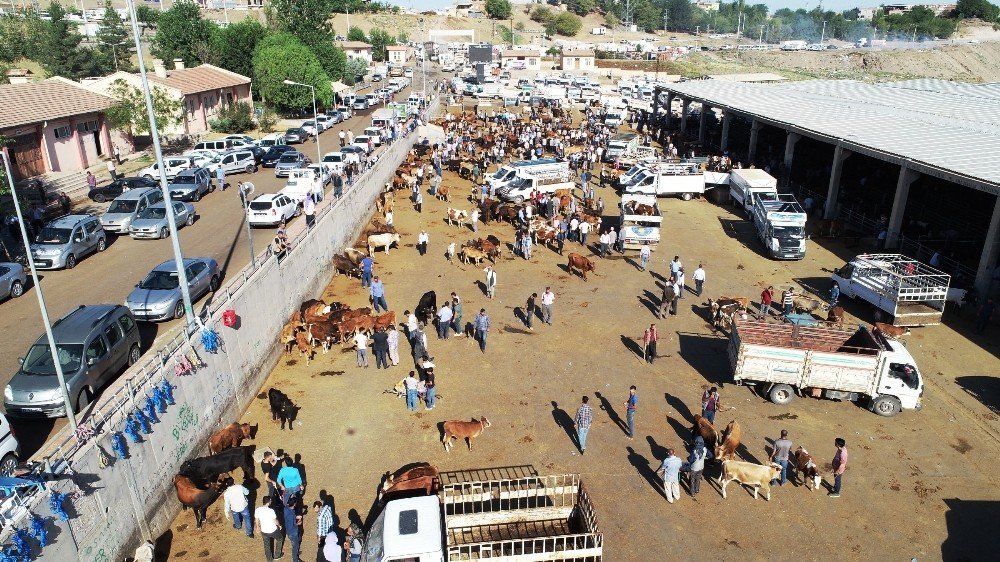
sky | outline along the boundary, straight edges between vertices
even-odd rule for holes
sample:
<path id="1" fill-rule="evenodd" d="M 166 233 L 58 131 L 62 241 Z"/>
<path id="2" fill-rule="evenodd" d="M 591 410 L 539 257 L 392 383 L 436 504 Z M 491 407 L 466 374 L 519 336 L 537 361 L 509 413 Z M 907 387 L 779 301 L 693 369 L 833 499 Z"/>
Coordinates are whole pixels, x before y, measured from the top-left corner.
<path id="1" fill-rule="evenodd" d="M 856 7 L 873 7 L 883 3 L 883 0 L 872 0 L 866 4 L 862 1 L 856 0 L 828 0 L 821 2 L 817 0 L 744 0 L 749 4 L 754 4 L 762 2 L 768 5 L 772 12 L 777 9 L 786 7 L 793 9 L 804 8 L 809 10 L 821 3 L 826 10 L 842 11 Z M 390 2 L 404 7 L 425 10 L 445 8 L 454 4 L 454 0 L 390 0 Z M 938 2 L 945 3 L 947 0 L 927 0 L 931 2 Z"/>

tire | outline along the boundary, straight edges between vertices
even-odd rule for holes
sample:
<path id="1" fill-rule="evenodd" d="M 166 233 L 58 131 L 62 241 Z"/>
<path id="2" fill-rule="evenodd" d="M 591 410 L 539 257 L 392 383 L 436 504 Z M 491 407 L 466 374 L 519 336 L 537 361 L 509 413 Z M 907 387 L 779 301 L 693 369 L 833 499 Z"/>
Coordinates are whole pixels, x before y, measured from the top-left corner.
<path id="1" fill-rule="evenodd" d="M 220 285 L 220 280 L 218 276 L 213 276 L 210 281 L 209 291 L 214 293 L 219 289 Z"/>
<path id="2" fill-rule="evenodd" d="M 93 198 L 93 200 L 97 203 L 105 203 L 107 200 L 106 196 L 102 194 L 98 193 Z"/>
<path id="3" fill-rule="evenodd" d="M 97 251 L 99 252 L 103 252 L 105 251 L 107 247 L 107 243 L 105 238 L 100 238 L 97 245 Z"/>
<path id="4" fill-rule="evenodd" d="M 519 205 L 524 203 L 524 197 L 522 196 L 517 196 L 514 198 L 514 202 Z"/>
<path id="5" fill-rule="evenodd" d="M 791 386 L 784 384 L 777 384 L 772 386 L 768 394 L 769 400 L 773 403 L 779 405 L 788 405 L 794 398 L 794 392 Z"/>
<path id="6" fill-rule="evenodd" d="M 153 179 L 154 179 L 152 175 L 151 174 L 147 174 L 143 176 L 144 178 L 152 180 Z"/>
<path id="7" fill-rule="evenodd" d="M 684 193 L 681 198 L 685 201 L 689 201 L 692 199 L 692 195 L 689 193 Z"/>
<path id="8" fill-rule="evenodd" d="M 17 466 L 18 460 L 14 453 L 7 453 L 0 462 L 0 477 L 10 477 L 13 473 Z"/>
<path id="9" fill-rule="evenodd" d="M 173 316 L 174 319 L 179 319 L 183 318 L 185 314 L 184 305 L 183 301 L 178 301 L 175 305 Z"/>
<path id="10" fill-rule="evenodd" d="M 185 222 L 186 227 L 187 226 L 191 226 L 194 224 L 195 220 L 195 216 L 194 214 L 190 214 Z"/>
<path id="11" fill-rule="evenodd" d="M 24 292 L 24 288 L 22 283 L 18 279 L 12 282 L 10 289 L 10 298 L 16 298 L 22 296 Z"/>
<path id="12" fill-rule="evenodd" d="M 90 391 L 85 387 L 80 393 L 77 398 L 76 407 L 76 412 L 83 412 L 89 405 L 91 401 L 92 397 Z"/>
<path id="13" fill-rule="evenodd" d="M 893 417 L 901 411 L 901 403 L 896 397 L 890 396 L 880 396 L 872 402 L 871 409 L 874 413 L 884 417 Z"/>
<path id="14" fill-rule="evenodd" d="M 127 358 L 127 363 L 129 367 L 130 367 L 136 364 L 141 356 L 141 351 L 138 345 L 133 345 L 130 349 Z"/>
<path id="15" fill-rule="evenodd" d="M 295 210 L 293 213 L 292 218 L 294 218 L 300 216 L 303 212 L 303 210 L 301 206 L 296 206 Z"/>
<path id="16" fill-rule="evenodd" d="M 243 169 L 244 173 L 251 173 L 252 171 L 253 166 L 252 165 L 248 165 Z"/>
<path id="17" fill-rule="evenodd" d="M 73 254 L 71 254 L 67 257 L 65 267 L 67 269 L 72 269 L 76 266 L 77 262 L 76 256 Z"/>
<path id="18" fill-rule="evenodd" d="M 201 194 L 200 192 L 196 190 L 194 194 L 192 196 L 192 200 L 193 202 L 197 202 L 201 200 Z"/>
<path id="19" fill-rule="evenodd" d="M 164 239 L 168 238 L 170 233 L 168 227 L 167 228 L 166 226 L 161 228 L 160 235 L 160 239 Z"/>

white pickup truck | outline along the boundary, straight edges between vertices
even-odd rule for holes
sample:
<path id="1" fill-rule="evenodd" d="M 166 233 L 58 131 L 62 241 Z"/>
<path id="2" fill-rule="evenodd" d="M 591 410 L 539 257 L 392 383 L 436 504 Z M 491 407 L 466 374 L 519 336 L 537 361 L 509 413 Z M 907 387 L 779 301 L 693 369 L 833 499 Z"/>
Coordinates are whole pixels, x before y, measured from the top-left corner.
<path id="1" fill-rule="evenodd" d="M 832 274 L 832 280 L 838 283 L 842 297 L 863 299 L 890 316 L 884 321 L 899 326 L 940 325 L 950 284 L 950 276 L 918 261 L 900 254 L 866 254 L 857 256 Z"/>
<path id="2" fill-rule="evenodd" d="M 796 393 L 804 396 L 861 402 L 873 412 L 883 416 L 893 416 L 903 409 L 920 409 L 924 383 L 913 358 L 902 344 L 862 327 L 853 332 L 837 328 L 820 326 L 809 327 L 789 323 L 779 324 L 750 320 L 734 320 L 728 348 L 729 361 L 737 384 L 754 385 L 775 404 L 784 405 L 792 401 Z"/>
<path id="3" fill-rule="evenodd" d="M 362 545 L 362 562 L 435 562 L 485 559 L 501 562 L 530 562 L 556 560 L 601 561 L 603 552 L 603 535 L 598 529 L 595 509 L 579 475 L 570 474 L 444 484 L 436 495 L 431 495 L 390 500 L 368 530 Z"/>
<path id="4" fill-rule="evenodd" d="M 697 164 L 672 163 L 655 163 L 647 166 L 645 170 L 632 177 L 623 184 L 623 193 L 634 194 L 644 194 L 656 196 L 678 195 L 685 201 L 690 200 L 693 196 L 705 194 L 706 186 L 704 175 Z"/>
<path id="5" fill-rule="evenodd" d="M 313 194 L 316 200 L 321 200 L 324 195 L 324 179 L 319 175 L 318 170 L 311 168 L 298 168 L 290 171 L 286 186 L 278 192 L 284 194 L 301 205 L 309 194 Z"/>

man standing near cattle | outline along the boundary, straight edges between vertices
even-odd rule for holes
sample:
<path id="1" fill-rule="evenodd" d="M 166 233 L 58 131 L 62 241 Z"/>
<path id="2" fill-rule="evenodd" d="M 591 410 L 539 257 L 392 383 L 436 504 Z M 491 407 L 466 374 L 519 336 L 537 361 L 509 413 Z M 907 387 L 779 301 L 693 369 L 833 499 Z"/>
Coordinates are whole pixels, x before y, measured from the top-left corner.
<path id="1" fill-rule="evenodd" d="M 663 479 L 663 489 L 668 502 L 672 504 L 675 500 L 679 500 L 680 494 L 679 477 L 679 473 L 682 463 L 681 459 L 674 455 L 674 449 L 667 448 L 665 457 L 660 468 L 656 472 L 657 475 L 661 475 Z"/>
<path id="2" fill-rule="evenodd" d="M 492 300 L 495 296 L 497 281 L 497 276 L 496 272 L 491 266 L 487 266 L 484 270 L 486 274 L 486 280 L 485 284 L 487 297 Z"/>
<path id="3" fill-rule="evenodd" d="M 262 538 L 265 558 L 268 562 L 272 562 L 283 557 L 284 534 L 282 532 L 280 520 L 271 505 L 273 496 L 266 496 L 262 498 L 261 506 L 257 507 L 254 513 L 254 517 L 257 522 L 258 529 Z"/>
<path id="4" fill-rule="evenodd" d="M 643 338 L 644 346 L 644 360 L 652 365 L 656 355 L 656 344 L 658 340 L 658 335 L 655 324 L 650 324 L 649 328 L 645 330 Z"/>
<path id="5" fill-rule="evenodd" d="M 373 268 L 374 262 L 372 256 L 365 256 L 361 261 L 361 284 L 362 288 L 371 286 Z"/>
<path id="6" fill-rule="evenodd" d="M 788 434 L 788 430 L 782 429 L 780 433 L 780 438 L 773 443 L 773 451 L 770 458 L 771 462 L 778 464 L 781 467 L 780 478 L 777 483 L 782 486 L 786 482 L 790 452 L 792 447 L 792 442 L 787 438 Z M 776 481 L 770 481 L 773 486 Z"/>
<path id="7" fill-rule="evenodd" d="M 370 288 L 370 293 L 373 310 L 377 315 L 379 313 L 380 307 L 386 312 L 389 310 L 387 304 L 384 294 L 384 285 L 378 276 L 375 276 Z"/>
<path id="8" fill-rule="evenodd" d="M 463 336 L 462 313 L 462 304 L 460 299 L 456 293 L 452 291 L 451 295 L 453 304 L 452 307 L 453 312 L 452 327 L 457 337 L 458 336 Z"/>
<path id="9" fill-rule="evenodd" d="M 246 536 L 253 539 L 253 523 L 250 512 L 250 505 L 248 500 L 249 492 L 242 484 L 236 484 L 231 477 L 227 482 L 228 486 L 223 494 L 224 500 L 224 513 L 226 513 L 228 520 L 230 512 L 233 520 L 233 528 L 238 530 L 242 527 L 245 527 Z"/>
<path id="10" fill-rule="evenodd" d="M 636 385 L 631 385 L 629 392 L 629 398 L 625 401 L 628 439 L 633 441 L 635 432 L 634 429 L 634 420 L 638 401 Z"/>
<path id="11" fill-rule="evenodd" d="M 705 280 L 706 280 L 706 274 L 703 268 L 703 264 L 699 263 L 698 267 L 693 273 L 692 277 L 695 283 L 695 292 L 697 296 L 701 296 Z"/>
<path id="12" fill-rule="evenodd" d="M 690 454 L 688 460 L 689 490 L 692 497 L 696 496 L 700 491 L 700 485 L 703 479 L 703 472 L 706 459 L 709 457 L 709 452 L 706 447 L 702 436 L 699 435 L 695 437 L 693 446 Z"/>
<path id="13" fill-rule="evenodd" d="M 484 308 L 482 308 L 476 318 L 474 324 L 476 339 L 479 341 L 479 345 L 481 352 L 486 353 L 487 336 L 490 325 L 490 320 Z"/>
<path id="14" fill-rule="evenodd" d="M 555 296 L 550 287 L 547 287 L 541 298 L 543 314 L 543 320 L 547 325 L 552 325 L 552 315 Z"/>
<path id="15" fill-rule="evenodd" d="M 721 398 L 716 387 L 714 386 L 704 392 L 702 398 L 702 410 L 701 415 L 714 425 L 715 416 L 721 405 Z"/>
<path id="16" fill-rule="evenodd" d="M 848 461 L 848 452 L 846 446 L 846 441 L 842 438 L 837 437 L 835 441 L 836 452 L 832 462 L 834 473 L 834 486 L 832 491 L 828 493 L 828 497 L 835 498 L 839 498 L 840 496 L 843 475 L 846 470 Z"/>
<path id="17" fill-rule="evenodd" d="M 443 340 L 448 338 L 452 317 L 453 319 L 453 313 L 449 302 L 445 302 L 437 313 L 438 321 L 437 331 L 438 333 L 438 338 Z"/>
<path id="18" fill-rule="evenodd" d="M 577 434 L 577 439 L 580 449 L 581 455 L 585 454 L 587 436 L 593 419 L 593 413 L 591 408 L 588 404 L 590 398 L 586 395 L 582 397 L 581 405 L 577 411 L 574 420 L 574 428 Z"/>

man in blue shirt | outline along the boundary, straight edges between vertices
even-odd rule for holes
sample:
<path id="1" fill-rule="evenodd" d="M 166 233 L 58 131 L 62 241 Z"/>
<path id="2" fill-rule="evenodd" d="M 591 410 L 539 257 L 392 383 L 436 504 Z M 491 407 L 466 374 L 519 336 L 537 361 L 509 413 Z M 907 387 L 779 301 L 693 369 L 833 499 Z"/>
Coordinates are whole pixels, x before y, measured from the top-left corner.
<path id="1" fill-rule="evenodd" d="M 488 330 L 490 326 L 490 320 L 485 310 L 486 309 L 481 309 L 475 320 L 474 325 L 476 337 L 478 339 L 481 352 L 485 353 L 486 348 L 487 336 Z"/>
<path id="2" fill-rule="evenodd" d="M 625 403 L 626 409 L 627 423 L 628 439 L 634 439 L 634 419 L 638 401 L 636 385 L 631 385 L 629 396 Z"/>
<path id="3" fill-rule="evenodd" d="M 661 466 L 657 471 L 657 475 L 662 475 L 664 482 L 664 489 L 668 502 L 672 503 L 680 497 L 679 476 L 679 471 L 682 465 L 682 460 L 674 455 L 674 449 L 668 448 L 666 452 L 666 456 Z"/>
<path id="4" fill-rule="evenodd" d="M 283 491 L 282 500 L 286 504 L 291 495 L 302 491 L 302 479 L 301 474 L 297 468 L 292 465 L 288 457 L 284 460 L 285 466 L 279 470 L 276 482 Z"/>
<path id="5" fill-rule="evenodd" d="M 370 256 L 365 256 L 361 262 L 361 267 L 362 271 L 361 278 L 361 283 L 362 287 L 370 287 L 372 282 L 373 260 Z"/>
<path id="6" fill-rule="evenodd" d="M 388 308 L 384 293 L 384 288 L 383 284 L 378 276 L 375 276 L 370 288 L 371 297 L 373 309 L 376 314 L 379 313 L 380 306 L 384 311 L 388 312 Z"/>

